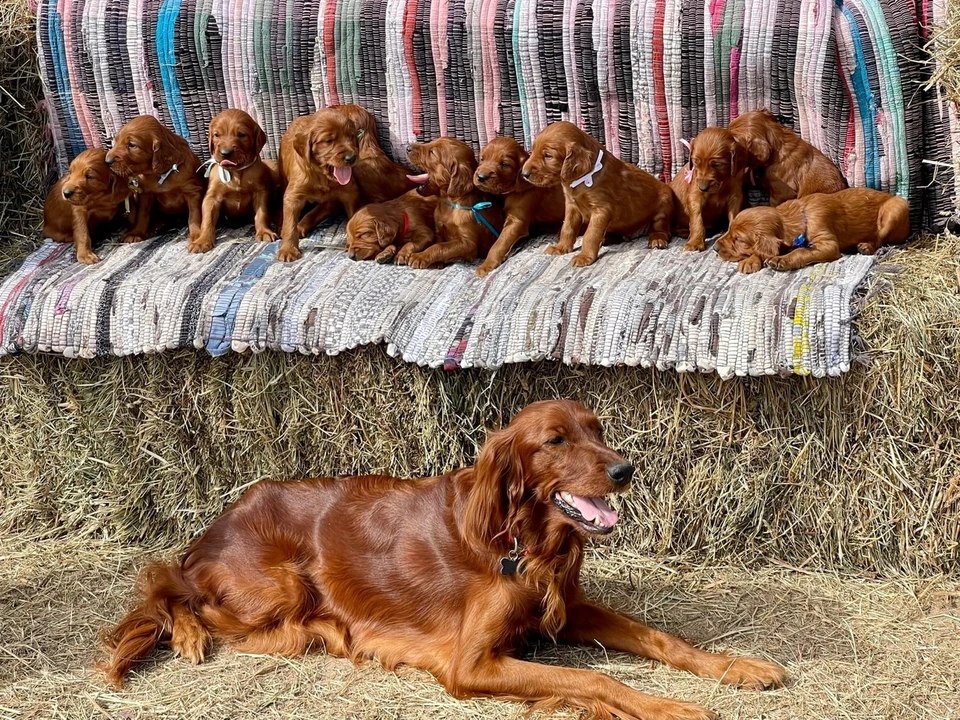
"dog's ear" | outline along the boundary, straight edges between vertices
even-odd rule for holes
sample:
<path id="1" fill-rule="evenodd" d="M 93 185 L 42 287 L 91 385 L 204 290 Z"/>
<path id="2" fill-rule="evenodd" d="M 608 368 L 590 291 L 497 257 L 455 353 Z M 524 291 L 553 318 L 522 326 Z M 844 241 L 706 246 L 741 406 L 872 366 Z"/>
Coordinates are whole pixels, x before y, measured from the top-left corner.
<path id="1" fill-rule="evenodd" d="M 517 157 L 515 158 L 516 164 L 516 173 L 514 190 L 521 190 L 521 184 L 525 182 L 522 176 L 523 167 L 529 158 L 529 153 L 522 147 L 517 150 Z"/>
<path id="2" fill-rule="evenodd" d="M 179 155 L 171 137 L 173 133 L 165 128 L 154 136 L 152 146 L 152 170 L 154 174 L 161 175 L 169 171 L 178 160 Z"/>
<path id="3" fill-rule="evenodd" d="M 768 139 L 765 130 L 762 135 L 754 135 L 749 138 L 747 145 L 747 149 L 750 155 L 755 162 L 762 166 L 766 166 L 770 163 L 772 154 L 772 147 Z"/>
<path id="4" fill-rule="evenodd" d="M 749 161 L 746 149 L 738 142 L 734 139 L 731 150 L 731 176 L 737 178 L 745 173 L 747 169 Z"/>
<path id="5" fill-rule="evenodd" d="M 525 485 L 525 470 L 522 456 L 518 450 L 515 431 L 509 428 L 492 433 L 481 450 L 473 471 L 473 485 L 470 489 L 464 514 L 463 534 L 468 543 L 476 547 L 489 546 L 501 535 L 506 544 L 506 536 L 511 534 L 522 499 Z"/>
<path id="6" fill-rule="evenodd" d="M 570 183 L 582 177 L 591 171 L 595 162 L 594 154 L 577 142 L 567 144 L 566 153 L 561 170 L 561 180 L 565 183 Z"/>
<path id="7" fill-rule="evenodd" d="M 293 144 L 297 153 L 301 158 L 309 163 L 312 162 L 312 146 L 315 134 L 315 128 L 308 128 L 297 135 L 294 139 Z"/>
<path id="8" fill-rule="evenodd" d="M 215 123 L 211 122 L 208 128 L 208 149 L 209 157 L 213 157 L 215 150 L 214 143 Z"/>
<path id="9" fill-rule="evenodd" d="M 376 235 L 378 244 L 381 248 L 385 248 L 393 243 L 396 234 L 391 232 L 391 228 L 384 222 L 381 219 L 373 217 L 372 222 L 373 228 Z"/>
<path id="10" fill-rule="evenodd" d="M 257 157 L 260 155 L 267 142 L 267 137 L 263 129 L 258 123 L 254 122 L 254 126 L 255 130 L 254 135 L 254 153 Z"/>
<path id="11" fill-rule="evenodd" d="M 449 173 L 449 180 L 447 184 L 449 197 L 459 197 L 468 194 L 474 190 L 473 176 L 476 169 L 474 162 L 474 168 L 469 164 L 461 162 L 453 162 L 447 169 Z"/>

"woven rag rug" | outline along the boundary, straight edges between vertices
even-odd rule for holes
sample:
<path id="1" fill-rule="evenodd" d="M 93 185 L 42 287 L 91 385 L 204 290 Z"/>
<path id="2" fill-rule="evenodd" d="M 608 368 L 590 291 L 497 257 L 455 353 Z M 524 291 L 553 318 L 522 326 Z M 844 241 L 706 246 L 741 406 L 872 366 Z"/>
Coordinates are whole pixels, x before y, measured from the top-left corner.
<path id="1" fill-rule="evenodd" d="M 49 351 L 79 357 L 149 353 L 192 346 L 212 353 L 273 350 L 329 355 L 367 343 L 386 343 L 389 353 L 422 365 L 448 368 L 496 368 L 506 363 L 552 359 L 571 364 L 640 365 L 662 369 L 717 371 L 721 376 L 779 374 L 837 375 L 849 369 L 851 358 L 851 309 L 853 296 L 874 263 L 874 257 L 856 256 L 791 274 L 766 270 L 739 277 L 734 263 L 721 262 L 712 250 L 699 255 L 681 250 L 677 239 L 667 251 L 647 250 L 644 243 L 626 242 L 603 249 L 599 261 L 586 269 L 571 268 L 568 258 L 544 255 L 545 238 L 528 245 L 485 279 L 476 278 L 473 264 L 418 271 L 404 267 L 351 261 L 344 251 L 344 227 L 327 227 L 303 243 L 304 257 L 294 264 L 275 261 L 276 243 L 263 244 L 250 240 L 248 231 L 227 231 L 208 255 L 186 254 L 184 237 L 151 240 L 135 245 L 114 244 L 101 249 L 102 262 L 92 267 L 76 264 L 71 247 L 47 242 L 0 285 L 0 353 Z"/>
<path id="2" fill-rule="evenodd" d="M 120 126 L 136 114 L 154 113 L 205 157 L 207 123 L 228 106 L 246 109 L 262 124 L 269 138 L 264 155 L 274 158 L 281 135 L 293 118 L 336 103 L 358 102 L 376 115 L 381 145 L 398 159 L 409 141 L 452 134 L 477 148 L 496 135 L 510 135 L 528 144 L 549 121 L 571 119 L 603 142 L 610 151 L 668 180 L 687 160 L 682 142 L 710 124 L 724 125 L 746 110 L 765 106 L 835 160 L 853 185 L 880 188 L 909 198 L 914 228 L 932 227 L 952 210 L 958 180 L 951 169 L 960 144 L 956 110 L 924 83 L 932 74 L 924 48 L 930 25 L 946 14 L 945 0 L 39 0 L 37 34 L 54 146 L 61 171 L 83 148 L 107 145 Z M 839 374 L 850 367 L 853 300 L 876 260 L 857 256 L 797 273 L 741 276 L 711 253 L 650 252 L 641 241 L 606 248 L 596 266 L 576 270 L 542 253 L 543 239 L 533 241 L 484 281 L 467 264 L 428 272 L 350 262 L 342 251 L 342 230 L 332 226 L 306 242 L 305 258 L 288 266 L 274 262 L 274 246 L 254 243 L 249 230 L 223 233 L 214 252 L 188 256 L 182 237 L 105 248 L 102 263 L 89 269 L 74 264 L 70 248 L 44 244 L 0 285 L 0 353 L 56 351 L 70 356 L 123 355 L 194 346 L 216 354 L 250 349 L 332 353 L 378 341 L 407 360 L 431 366 L 488 368 L 542 358 L 603 365 L 621 363 L 735 374 Z"/>

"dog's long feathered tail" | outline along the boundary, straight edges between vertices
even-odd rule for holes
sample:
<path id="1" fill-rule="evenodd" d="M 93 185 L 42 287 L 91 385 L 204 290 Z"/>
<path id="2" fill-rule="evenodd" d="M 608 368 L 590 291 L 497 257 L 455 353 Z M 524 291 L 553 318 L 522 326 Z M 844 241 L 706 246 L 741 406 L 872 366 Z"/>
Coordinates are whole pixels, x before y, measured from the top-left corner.
<path id="1" fill-rule="evenodd" d="M 178 566 L 154 564 L 144 569 L 138 580 L 138 590 L 142 600 L 103 638 L 104 646 L 110 659 L 100 665 L 116 688 L 122 686 L 125 677 L 132 668 L 147 657 L 161 641 L 170 638 L 173 631 L 174 613 L 173 608 L 177 605 L 184 605 L 191 594 L 190 589 Z"/>

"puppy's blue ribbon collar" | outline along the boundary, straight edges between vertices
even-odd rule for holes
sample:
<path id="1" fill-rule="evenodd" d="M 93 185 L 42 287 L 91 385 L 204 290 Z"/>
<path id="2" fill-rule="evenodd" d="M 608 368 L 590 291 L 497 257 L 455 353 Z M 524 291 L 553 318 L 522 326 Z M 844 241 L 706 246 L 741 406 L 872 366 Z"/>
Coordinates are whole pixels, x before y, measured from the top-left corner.
<path id="1" fill-rule="evenodd" d="M 482 215 L 480 211 L 492 207 L 492 202 L 488 201 L 481 201 L 471 206 L 467 205 L 462 205 L 447 201 L 447 205 L 452 208 L 458 210 L 470 211 L 477 223 L 482 225 L 496 237 L 500 234 L 489 221 Z"/>
<path id="2" fill-rule="evenodd" d="M 793 239 L 793 246 L 796 248 L 803 248 L 810 247 L 810 243 L 807 234 L 807 222 L 805 212 L 801 211 L 802 223 L 802 230 L 799 236 Z"/>

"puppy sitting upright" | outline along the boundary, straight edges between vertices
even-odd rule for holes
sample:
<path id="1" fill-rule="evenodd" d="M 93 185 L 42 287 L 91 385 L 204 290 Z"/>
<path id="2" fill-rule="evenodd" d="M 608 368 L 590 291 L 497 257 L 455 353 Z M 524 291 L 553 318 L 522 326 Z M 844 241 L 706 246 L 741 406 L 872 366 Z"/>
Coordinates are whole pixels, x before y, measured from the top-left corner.
<path id="1" fill-rule="evenodd" d="M 78 263 L 93 264 L 101 259 L 91 249 L 91 235 L 115 218 L 130 196 L 128 185 L 109 169 L 105 162 L 106 153 L 103 149 L 96 148 L 83 151 L 71 162 L 68 173 L 58 180 L 48 194 L 44 208 L 44 236 L 58 242 L 74 242 Z"/>
<path id="2" fill-rule="evenodd" d="M 327 108 L 309 116 L 300 117 L 293 121 L 280 142 L 280 175 L 283 186 L 283 216 L 280 247 L 277 254 L 278 260 L 286 262 L 298 259 L 301 255 L 299 239 L 319 223 L 342 208 L 349 220 L 362 204 L 359 187 L 353 176 L 353 167 L 357 161 L 359 152 L 358 129 L 349 117 L 335 108 Z M 317 205 L 301 219 L 304 207 L 311 202 Z"/>
<path id="3" fill-rule="evenodd" d="M 200 235 L 203 197 L 206 188 L 203 179 L 196 174 L 201 162 L 185 140 L 164 126 L 154 116 L 142 115 L 125 124 L 116 135 L 113 147 L 106 155 L 105 161 L 112 171 L 128 182 L 131 191 L 138 201 L 133 226 L 124 238 L 123 242 L 137 242 L 144 239 L 150 229 L 153 210 L 158 210 L 158 215 L 165 220 L 171 216 L 188 215 L 189 239 L 188 249 L 194 246 Z"/>
<path id="4" fill-rule="evenodd" d="M 190 252 L 206 252 L 214 247 L 217 223 L 221 214 L 231 219 L 248 220 L 253 217 L 257 240 L 269 242 L 278 238 L 270 226 L 270 205 L 277 179 L 276 170 L 261 159 L 260 154 L 266 142 L 266 134 L 252 116 L 241 110 L 231 109 L 220 113 L 209 124 L 208 141 L 211 158 L 205 163 L 208 186 L 202 205 L 203 216 L 200 238 L 188 248 Z"/>
<path id="5" fill-rule="evenodd" d="M 481 152 L 478 167 L 474 176 L 474 184 L 482 191 L 504 196 L 505 223 L 499 237 L 476 272 L 479 277 L 483 277 L 503 263 L 513 246 L 519 241 L 529 236 L 533 227 L 541 231 L 548 231 L 561 227 L 565 213 L 565 199 L 561 186 L 541 187 L 533 185 L 521 176 L 521 170 L 529 155 L 517 141 L 507 136 L 493 139 Z"/>
<path id="6" fill-rule="evenodd" d="M 685 250 L 700 251 L 705 249 L 706 232 L 716 230 L 732 221 L 741 210 L 744 202 L 743 183 L 747 160 L 746 152 L 729 131 L 723 128 L 709 127 L 698 134 L 690 144 L 690 162 L 675 175 L 670 186 L 676 197 L 673 233 L 681 237 L 689 237 L 688 242 L 683 246 Z"/>
<path id="7" fill-rule="evenodd" d="M 525 179 L 540 187 L 562 185 L 565 197 L 565 216 L 558 243 L 546 249 L 548 254 L 557 255 L 571 252 L 583 226 L 587 224 L 581 251 L 570 263 L 578 268 L 595 262 L 608 232 L 631 236 L 650 226 L 648 247 L 665 248 L 669 243 L 674 206 L 673 193 L 669 186 L 637 167 L 623 162 L 606 151 L 600 143 L 571 123 L 563 121 L 551 124 L 538 135 L 521 174 Z"/>
<path id="8" fill-rule="evenodd" d="M 484 257 L 496 240 L 503 226 L 503 216 L 501 208 L 492 202 L 492 197 L 475 188 L 473 178 L 477 163 L 474 151 L 462 141 L 450 138 L 439 138 L 429 143 L 409 145 L 408 154 L 411 163 L 425 172 L 409 178 L 419 185 L 417 191 L 426 196 L 435 195 L 440 198 L 434 217 L 438 243 L 416 253 L 409 244 L 401 249 L 396 262 L 415 268 L 426 268 L 436 264 L 447 264 L 460 260 L 472 261 L 479 257 Z"/>
<path id="9" fill-rule="evenodd" d="M 738 270 L 743 273 L 756 272 L 765 266 L 778 270 L 791 270 L 840 259 L 841 253 L 855 248 L 862 254 L 874 254 L 882 245 L 904 243 L 909 235 L 909 207 L 906 199 L 868 188 L 852 188 L 829 194 L 815 194 L 783 203 L 776 208 L 762 207 L 746 209 L 735 218 L 729 229 L 716 243 L 720 259 L 738 262 Z"/>
<path id="10" fill-rule="evenodd" d="M 409 246 L 408 255 L 423 250 L 435 241 L 434 215 L 438 202 L 438 197 L 425 197 L 412 190 L 392 200 L 367 205 L 360 209 L 349 221 L 346 228 L 348 257 L 357 260 L 375 259 L 379 263 L 387 263 L 397 255 L 399 248 Z"/>
<path id="11" fill-rule="evenodd" d="M 743 114 L 730 123 L 729 129 L 735 138 L 747 151 L 750 168 L 763 171 L 760 184 L 770 197 L 770 205 L 774 207 L 785 201 L 816 193 L 833 193 L 848 187 L 847 182 L 836 165 L 819 150 L 805 141 L 793 131 L 781 125 L 768 109 L 760 109 Z"/>
<path id="12" fill-rule="evenodd" d="M 367 110 L 357 105 L 348 104 L 332 107 L 337 111 L 342 113 L 354 123 L 357 128 L 359 145 L 359 156 L 353 170 L 364 203 L 382 203 L 396 198 L 416 188 L 416 184 L 409 180 L 406 169 L 389 158 L 380 147 L 374 118 Z"/>

